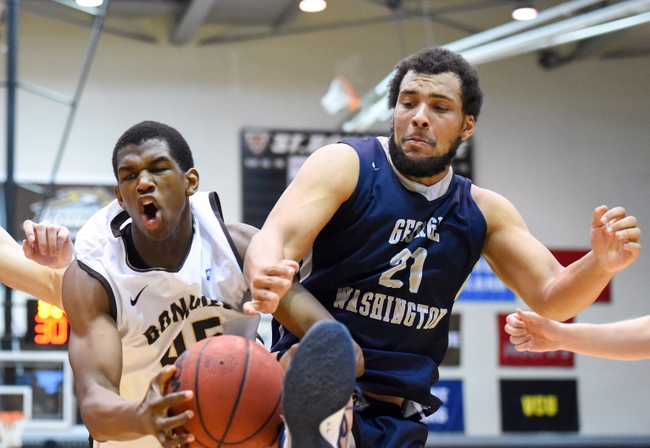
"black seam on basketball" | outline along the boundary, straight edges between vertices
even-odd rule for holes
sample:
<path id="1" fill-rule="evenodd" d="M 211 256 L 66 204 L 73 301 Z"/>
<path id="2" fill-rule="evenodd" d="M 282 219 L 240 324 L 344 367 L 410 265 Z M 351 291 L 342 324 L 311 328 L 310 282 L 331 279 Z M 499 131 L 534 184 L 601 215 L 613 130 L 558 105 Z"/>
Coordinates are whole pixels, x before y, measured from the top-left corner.
<path id="1" fill-rule="evenodd" d="M 273 418 L 275 416 L 275 412 L 281 404 L 281 394 L 280 394 L 274 408 L 267 419 L 260 427 L 257 431 L 253 432 L 250 436 L 240 440 L 231 442 L 223 442 L 223 445 L 238 445 L 243 443 L 251 439 L 260 433 Z"/>
<path id="2" fill-rule="evenodd" d="M 201 361 L 203 352 L 207 347 L 214 340 L 208 340 L 203 346 L 199 352 L 197 362 L 195 366 L 195 379 L 194 383 L 195 393 L 195 407 L 197 410 L 201 424 L 204 430 L 213 440 L 218 441 L 208 430 L 205 424 L 201 410 L 199 393 L 200 391 L 199 374 L 201 365 Z"/>
<path id="3" fill-rule="evenodd" d="M 238 391 L 237 396 L 232 408 L 229 420 L 226 425 L 222 438 L 219 440 L 215 439 L 218 443 L 216 448 L 220 448 L 226 444 L 225 440 L 228 434 L 230 428 L 235 417 L 241 398 L 243 394 L 243 390 L 246 382 L 247 376 L 250 360 L 250 341 L 246 340 L 246 359 L 245 363 L 242 377 L 240 382 L 240 386 Z"/>

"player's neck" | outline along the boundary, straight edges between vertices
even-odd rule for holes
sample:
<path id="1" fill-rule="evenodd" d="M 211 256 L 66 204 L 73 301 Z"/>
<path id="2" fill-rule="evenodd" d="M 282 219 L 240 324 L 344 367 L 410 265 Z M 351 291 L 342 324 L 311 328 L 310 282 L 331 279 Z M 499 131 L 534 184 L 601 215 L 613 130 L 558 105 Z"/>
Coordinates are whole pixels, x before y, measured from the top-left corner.
<path id="1" fill-rule="evenodd" d="M 134 267 L 142 269 L 153 268 L 161 268 L 173 271 L 179 270 L 187 256 L 191 247 L 194 231 L 191 219 L 189 225 L 181 227 L 168 238 L 163 241 L 156 241 L 139 232 L 131 225 L 125 239 L 128 249 L 129 257 L 129 261 Z"/>

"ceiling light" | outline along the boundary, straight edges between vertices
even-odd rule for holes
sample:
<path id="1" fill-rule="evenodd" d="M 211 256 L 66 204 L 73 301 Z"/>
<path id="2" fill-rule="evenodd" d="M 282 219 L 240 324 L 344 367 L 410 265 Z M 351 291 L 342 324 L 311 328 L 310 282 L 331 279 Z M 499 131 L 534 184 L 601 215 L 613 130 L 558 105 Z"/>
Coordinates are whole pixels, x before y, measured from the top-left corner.
<path id="1" fill-rule="evenodd" d="M 79 6 L 88 7 L 96 7 L 100 6 L 103 2 L 103 0 L 76 0 L 76 2 Z"/>
<path id="2" fill-rule="evenodd" d="M 325 9 L 327 5 L 325 0 L 302 0 L 299 5 L 300 9 L 305 12 L 319 12 Z"/>
<path id="3" fill-rule="evenodd" d="M 512 13 L 512 17 L 514 20 L 523 21 L 532 20 L 536 18 L 538 14 L 537 10 L 531 5 L 526 2 L 519 2 L 518 6 L 514 9 Z"/>

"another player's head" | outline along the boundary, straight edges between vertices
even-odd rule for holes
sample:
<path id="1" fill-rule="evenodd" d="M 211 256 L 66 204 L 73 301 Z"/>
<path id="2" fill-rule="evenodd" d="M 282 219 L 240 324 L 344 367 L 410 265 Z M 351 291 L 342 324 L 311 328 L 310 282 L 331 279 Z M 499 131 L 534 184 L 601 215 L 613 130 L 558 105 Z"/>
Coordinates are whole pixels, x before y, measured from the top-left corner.
<path id="1" fill-rule="evenodd" d="M 139 145 L 148 140 L 158 140 L 166 142 L 169 148 L 169 152 L 181 169 L 181 170 L 186 171 L 194 167 L 194 163 L 192 153 L 188 144 L 182 135 L 174 128 L 165 124 L 154 121 L 143 121 L 133 126 L 123 133 L 118 140 L 113 150 L 112 161 L 113 170 L 116 178 L 118 177 L 117 170 L 117 155 L 119 151 L 130 144 Z"/>
<path id="2" fill-rule="evenodd" d="M 435 75 L 442 73 L 454 73 L 460 80 L 461 91 L 463 104 L 463 112 L 467 115 L 471 115 L 477 120 L 482 105 L 483 93 L 479 84 L 478 71 L 459 54 L 441 47 L 426 48 L 403 59 L 396 66 L 394 75 L 389 82 L 388 107 L 393 110 L 396 105 L 400 90 L 400 86 L 405 75 L 411 71 L 421 74 Z"/>
<path id="3" fill-rule="evenodd" d="M 388 105 L 394 109 L 391 124 L 391 135 L 389 139 L 389 152 L 394 165 L 406 177 L 429 185 L 438 181 L 446 174 L 460 144 L 472 135 L 482 102 L 482 94 L 478 81 L 477 71 L 460 55 L 439 47 L 425 49 L 402 60 L 397 65 L 389 86 Z"/>

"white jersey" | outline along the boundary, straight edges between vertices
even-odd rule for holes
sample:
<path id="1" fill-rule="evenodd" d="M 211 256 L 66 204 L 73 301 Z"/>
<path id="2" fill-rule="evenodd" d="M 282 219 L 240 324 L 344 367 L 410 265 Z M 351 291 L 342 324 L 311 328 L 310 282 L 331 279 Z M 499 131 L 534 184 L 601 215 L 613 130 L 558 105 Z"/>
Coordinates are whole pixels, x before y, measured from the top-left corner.
<path id="1" fill-rule="evenodd" d="M 179 271 L 168 271 L 160 268 L 138 269 L 130 265 L 121 231 L 132 221 L 116 200 L 98 212 L 79 230 L 75 243 L 75 251 L 81 267 L 104 285 L 109 295 L 111 310 L 121 337 L 123 359 L 120 395 L 129 400 L 142 400 L 147 392 L 150 381 L 164 365 L 171 364 L 188 347 L 205 337 L 223 334 L 234 334 L 255 340 L 260 315 L 248 316 L 243 313 L 243 303 L 250 298 L 241 268 L 241 260 L 235 252 L 221 220 L 216 193 L 197 193 L 190 198 L 194 224 L 194 235 L 189 253 Z M 140 439 L 127 442 L 95 442 L 95 447 L 161 447 L 153 435 Z"/>

